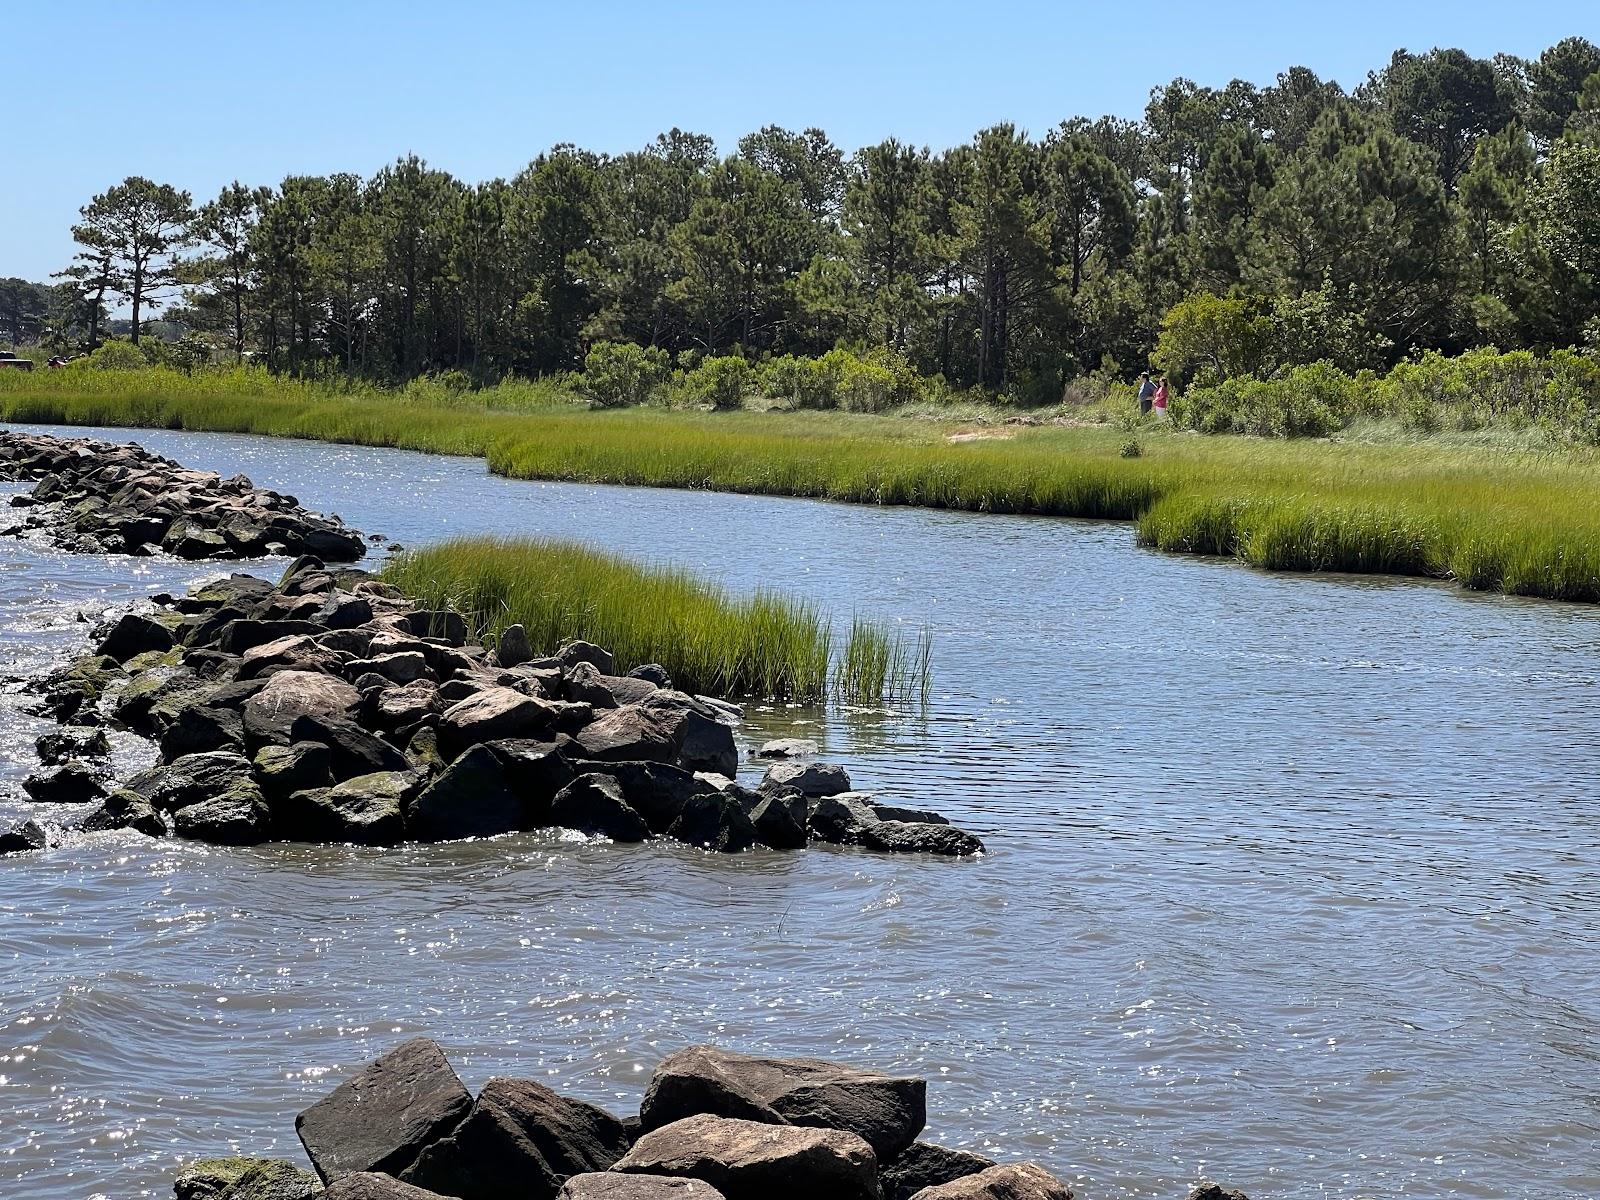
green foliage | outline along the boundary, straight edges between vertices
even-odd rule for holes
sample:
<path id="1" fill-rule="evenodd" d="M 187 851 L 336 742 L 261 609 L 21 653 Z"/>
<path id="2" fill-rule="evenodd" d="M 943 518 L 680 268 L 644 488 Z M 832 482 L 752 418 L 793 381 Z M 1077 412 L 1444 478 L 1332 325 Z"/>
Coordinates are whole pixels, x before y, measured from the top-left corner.
<path id="1" fill-rule="evenodd" d="M 608 408 L 643 404 L 655 399 L 671 375 L 670 359 L 662 349 L 623 342 L 599 342 L 592 347 L 585 358 L 582 385 L 583 392 L 595 407 Z"/>
<path id="2" fill-rule="evenodd" d="M 1152 359 L 1180 388 L 1192 380 L 1206 386 L 1240 375 L 1263 374 L 1275 363 L 1273 323 L 1253 300 L 1225 299 L 1206 293 L 1193 295 L 1173 306 L 1162 319 L 1160 336 Z"/>
<path id="3" fill-rule="evenodd" d="M 680 397 L 686 403 L 724 411 L 740 408 L 753 386 L 756 374 L 750 364 L 739 355 L 706 357 L 680 377 L 677 389 Z"/>
<path id="4" fill-rule="evenodd" d="M 73 370 L 86 369 L 128 371 L 150 366 L 150 358 L 140 346 L 124 341 L 108 341 L 88 355 L 70 364 Z"/>

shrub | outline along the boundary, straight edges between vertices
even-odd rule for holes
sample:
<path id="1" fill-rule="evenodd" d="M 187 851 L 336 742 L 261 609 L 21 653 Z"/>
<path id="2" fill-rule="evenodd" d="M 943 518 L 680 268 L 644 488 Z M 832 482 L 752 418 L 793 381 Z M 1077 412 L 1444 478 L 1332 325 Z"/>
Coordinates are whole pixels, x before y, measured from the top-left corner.
<path id="1" fill-rule="evenodd" d="M 1208 293 L 1196 293 L 1175 305 L 1164 315 L 1153 361 L 1180 387 L 1192 381 L 1211 386 L 1237 376 L 1263 373 L 1272 367 L 1273 325 L 1254 300 L 1224 299 Z"/>
<path id="2" fill-rule="evenodd" d="M 755 371 L 746 360 L 737 356 L 707 357 L 697 366 L 683 375 L 681 383 L 683 394 L 689 402 L 706 405 L 717 410 L 730 410 L 739 408 L 752 386 Z"/>
<path id="3" fill-rule="evenodd" d="M 626 342 L 599 342 L 592 347 L 585 359 L 582 390 L 594 406 L 603 408 L 622 407 L 647 403 L 655 396 L 671 375 L 667 353 L 659 348 L 642 346 Z"/>
<path id="4" fill-rule="evenodd" d="M 770 360 L 760 368 L 759 385 L 767 397 L 788 402 L 792 407 L 806 409 L 831 409 L 838 406 L 837 380 L 833 371 L 820 360 L 784 355 Z"/>
<path id="5" fill-rule="evenodd" d="M 73 367 L 109 370 L 132 370 L 150 366 L 150 358 L 140 347 L 125 341 L 108 341 L 87 356 L 72 363 Z"/>

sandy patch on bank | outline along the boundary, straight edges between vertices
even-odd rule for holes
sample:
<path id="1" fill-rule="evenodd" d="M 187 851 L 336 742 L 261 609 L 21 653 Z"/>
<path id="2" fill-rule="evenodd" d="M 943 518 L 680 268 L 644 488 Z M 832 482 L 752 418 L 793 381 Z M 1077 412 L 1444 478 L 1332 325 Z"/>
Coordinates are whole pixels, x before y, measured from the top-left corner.
<path id="1" fill-rule="evenodd" d="M 982 430 L 963 430 L 948 434 L 946 440 L 951 443 L 963 443 L 987 440 L 1007 440 L 1015 437 L 1015 431 L 1007 429 L 984 429 Z"/>

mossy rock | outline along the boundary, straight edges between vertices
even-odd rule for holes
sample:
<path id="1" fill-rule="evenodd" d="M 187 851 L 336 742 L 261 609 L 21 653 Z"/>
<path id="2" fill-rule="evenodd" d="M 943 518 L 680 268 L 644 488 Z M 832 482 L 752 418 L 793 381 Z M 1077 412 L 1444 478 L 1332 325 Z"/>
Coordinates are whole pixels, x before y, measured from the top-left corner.
<path id="1" fill-rule="evenodd" d="M 158 667 L 178 667 L 181 662 L 181 651 L 178 647 L 164 651 L 151 650 L 142 652 L 127 660 L 123 667 L 126 674 L 133 675 Z"/>
<path id="2" fill-rule="evenodd" d="M 226 1157 L 200 1160 L 186 1167 L 178 1176 L 174 1185 L 176 1200 L 310 1200 L 321 1191 L 321 1183 L 315 1175 L 284 1161 L 250 1157 Z"/>

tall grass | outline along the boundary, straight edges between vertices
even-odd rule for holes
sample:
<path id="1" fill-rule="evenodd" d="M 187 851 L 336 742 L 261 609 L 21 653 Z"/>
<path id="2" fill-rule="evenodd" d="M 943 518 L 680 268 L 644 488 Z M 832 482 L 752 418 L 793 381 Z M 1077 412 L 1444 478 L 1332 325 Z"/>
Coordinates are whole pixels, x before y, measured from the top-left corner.
<path id="1" fill-rule="evenodd" d="M 523 624 L 535 649 L 547 654 L 569 639 L 584 639 L 606 647 L 616 656 L 620 671 L 648 663 L 662 664 L 682 690 L 719 695 L 746 695 L 816 702 L 828 697 L 833 643 L 830 621 L 812 604 L 767 589 L 741 600 L 679 567 L 641 565 L 573 543 L 532 538 L 459 538 L 403 554 L 384 568 L 385 577 L 429 605 L 454 607 L 468 617 L 477 635 L 493 641 L 512 623 Z M 831 677 L 839 698 L 853 702 L 893 700 L 926 691 L 928 670 L 926 651 L 919 659 L 903 649 L 901 638 L 874 624 L 858 620 Z M 861 645 L 887 646 L 887 654 L 864 655 Z"/>
<path id="2" fill-rule="evenodd" d="M 486 457 L 492 471 L 514 477 L 698 488 L 976 511 L 1137 520 L 1140 543 L 1167 551 L 1230 555 L 1267 569 L 1356 571 L 1453 578 L 1467 587 L 1572 600 L 1600 601 L 1600 461 L 1593 450 L 1427 439 L 1371 441 L 1356 432 L 1340 440 L 1285 440 L 1144 430 L 1140 457 L 1120 458 L 1121 430 L 1102 426 L 1023 429 L 1007 440 L 950 443 L 945 423 L 843 413 L 702 413 L 636 409 L 590 412 L 563 402 L 549 384 L 532 388 L 515 411 L 469 392 L 449 403 L 279 379 L 254 371 L 186 375 L 151 371 L 0 373 L 0 419 L 249 432 Z"/>

